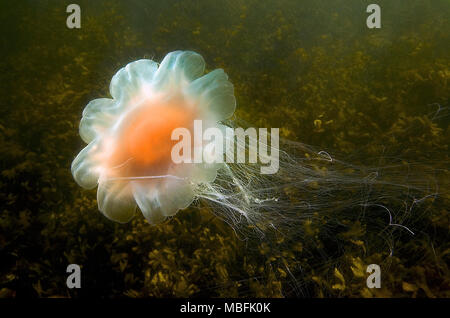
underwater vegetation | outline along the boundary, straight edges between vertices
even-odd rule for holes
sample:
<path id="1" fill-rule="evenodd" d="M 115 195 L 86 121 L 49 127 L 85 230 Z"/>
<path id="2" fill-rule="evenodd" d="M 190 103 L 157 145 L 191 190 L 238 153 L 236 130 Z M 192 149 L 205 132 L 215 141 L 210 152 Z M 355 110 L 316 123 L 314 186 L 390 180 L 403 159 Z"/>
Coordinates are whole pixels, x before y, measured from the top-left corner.
<path id="1" fill-rule="evenodd" d="M 449 22 L 450 6 L 447 1 L 378 1 L 383 10 L 383 28 L 370 31 L 365 28 L 365 1 L 208 1 L 136 1 L 78 1 L 82 11 L 82 29 L 72 30 L 65 27 L 65 7 L 55 1 L 2 5 L 0 10 L 3 47 L 0 78 L 0 297 L 299 297 L 450 297 L 449 188 L 449 154 L 450 134 L 448 113 L 450 90 Z M 339 215 L 314 215 L 303 221 L 298 240 L 288 242 L 275 231 L 262 238 L 254 237 L 244 240 L 207 205 L 191 206 L 159 226 L 151 226 L 140 216 L 125 224 L 116 224 L 103 217 L 98 210 L 95 190 L 82 190 L 73 180 L 69 164 L 84 146 L 77 132 L 82 110 L 89 101 L 100 96 L 109 97 L 109 79 L 124 65 L 141 57 L 160 61 L 167 53 L 178 49 L 196 51 L 205 58 L 207 71 L 223 67 L 234 86 L 238 117 L 259 127 L 279 127 L 282 137 L 311 145 L 347 162 L 372 167 L 398 164 L 397 177 L 404 175 L 407 183 L 411 161 L 424 163 L 422 185 L 433 195 L 418 197 L 415 208 L 392 193 L 382 201 L 393 211 L 411 210 L 400 221 L 416 234 L 389 225 L 389 215 L 372 210 L 363 217 L 354 209 L 345 210 L 344 203 L 335 202 Z M 83 288 L 69 291 L 66 286 L 66 266 L 72 263 L 81 264 Z M 366 288 L 366 266 L 373 263 L 382 266 L 382 289 Z"/>

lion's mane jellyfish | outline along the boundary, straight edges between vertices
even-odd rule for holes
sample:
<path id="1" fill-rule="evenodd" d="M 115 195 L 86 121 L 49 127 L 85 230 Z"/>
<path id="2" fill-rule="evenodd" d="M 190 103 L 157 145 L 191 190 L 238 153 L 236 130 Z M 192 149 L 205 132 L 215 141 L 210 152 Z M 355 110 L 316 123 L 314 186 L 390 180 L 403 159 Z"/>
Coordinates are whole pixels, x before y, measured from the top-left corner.
<path id="1" fill-rule="evenodd" d="M 234 227 L 236 233 L 245 235 L 252 233 L 260 237 L 271 229 L 287 234 L 295 241 L 304 237 L 302 222 L 345 214 L 355 221 L 365 218 L 370 224 L 372 213 L 380 215 L 384 227 L 413 234 L 404 224 L 415 207 L 436 196 L 433 178 L 418 174 L 422 166 L 407 165 L 402 161 L 384 166 L 359 166 L 341 161 L 324 151 L 304 144 L 283 139 L 270 146 L 250 135 L 236 142 L 235 146 L 250 154 L 265 146 L 279 154 L 278 172 L 273 174 L 261 174 L 262 160 L 254 163 L 212 162 L 175 163 L 170 156 L 175 143 L 172 134 L 175 128 L 183 127 L 189 131 L 195 130 L 195 120 L 201 120 L 205 129 L 214 127 L 224 131 L 237 126 L 238 119 L 230 119 L 236 105 L 233 86 L 221 68 L 204 75 L 205 60 L 197 53 L 186 51 L 177 51 L 168 54 L 159 65 L 151 60 L 138 60 L 119 70 L 112 79 L 110 86 L 111 99 L 103 98 L 91 101 L 84 110 L 80 125 L 80 137 L 88 144 L 72 162 L 72 173 L 77 183 L 84 188 L 91 189 L 98 186 L 97 197 L 99 210 L 113 221 L 126 222 L 133 218 L 137 207 L 151 224 L 158 223 L 189 206 L 196 200 L 209 203 L 214 213 Z M 192 153 L 205 146 L 205 140 L 192 142 Z"/>
<path id="2" fill-rule="evenodd" d="M 186 163 L 174 164 L 171 159 L 171 150 L 175 142 L 170 138 L 174 128 L 182 127 L 192 131 L 194 120 L 202 120 L 203 128 L 219 126 L 219 122 L 231 116 L 236 108 L 233 87 L 224 71 L 219 68 L 203 76 L 205 64 L 203 58 L 197 53 L 185 51 L 177 51 L 168 54 L 159 66 L 155 61 L 143 59 L 133 62 L 118 71 L 112 79 L 110 86 L 111 99 L 105 98 L 92 100 L 85 108 L 80 124 L 80 136 L 88 144 L 73 161 L 71 169 L 76 182 L 84 188 L 90 189 L 98 186 L 97 195 L 99 210 L 110 219 L 119 222 L 126 222 L 130 220 L 138 207 L 150 223 L 157 223 L 174 214 L 179 210 L 190 205 L 194 199 L 197 185 L 202 183 L 213 182 L 217 173 L 218 165 L 205 163 L 193 164 Z M 193 148 L 203 146 L 200 144 L 193 144 Z"/>

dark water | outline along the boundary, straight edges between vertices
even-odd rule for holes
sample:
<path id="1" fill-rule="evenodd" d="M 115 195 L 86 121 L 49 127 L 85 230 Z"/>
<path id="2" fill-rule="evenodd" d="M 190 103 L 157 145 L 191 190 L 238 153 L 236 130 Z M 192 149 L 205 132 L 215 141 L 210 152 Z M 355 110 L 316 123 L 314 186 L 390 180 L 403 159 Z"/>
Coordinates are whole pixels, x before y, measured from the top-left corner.
<path id="1" fill-rule="evenodd" d="M 374 1 L 134 1 L 77 1 L 81 8 L 81 29 L 67 29 L 66 24 L 68 1 L 36 1 L 2 2 L 0 9 L 2 58 L 0 62 L 0 297 L 27 296 L 111 296 L 115 297 L 222 296 L 397 297 L 450 297 L 449 261 L 448 172 L 450 136 L 448 110 L 450 71 L 450 3 L 446 1 L 377 1 L 381 8 L 382 29 L 368 29 L 366 7 Z M 428 167 L 423 172 L 430 181 L 422 190 L 436 194 L 403 221 L 417 234 L 413 237 L 404 231 L 382 232 L 380 243 L 368 244 L 378 233 L 370 233 L 363 220 L 349 223 L 342 219 L 336 231 L 323 224 L 304 224 L 311 228 L 310 235 L 287 249 L 272 248 L 277 242 L 243 242 L 236 237 L 231 227 L 215 217 L 207 207 L 187 209 L 168 222 L 156 227 L 149 226 L 140 215 L 127 225 L 113 224 L 98 212 L 95 191 L 82 190 L 73 182 L 69 164 L 84 145 L 77 133 L 83 107 L 92 99 L 109 96 L 109 80 L 121 66 L 140 58 L 149 58 L 159 61 L 170 51 L 195 50 L 205 58 L 208 71 L 223 67 L 234 85 L 238 105 L 237 116 L 260 127 L 280 127 L 282 136 L 324 149 L 356 164 L 375 165 L 381 157 L 416 161 Z M 367 289 L 365 267 L 373 262 L 385 268 L 382 289 Z M 66 286 L 66 266 L 72 263 L 81 264 L 84 289 L 70 291 Z M 328 243 L 330 236 L 339 236 L 338 245 Z M 385 246 L 387 240 L 395 242 L 395 248 Z M 395 209 L 402 210 L 402 205 L 392 202 Z"/>

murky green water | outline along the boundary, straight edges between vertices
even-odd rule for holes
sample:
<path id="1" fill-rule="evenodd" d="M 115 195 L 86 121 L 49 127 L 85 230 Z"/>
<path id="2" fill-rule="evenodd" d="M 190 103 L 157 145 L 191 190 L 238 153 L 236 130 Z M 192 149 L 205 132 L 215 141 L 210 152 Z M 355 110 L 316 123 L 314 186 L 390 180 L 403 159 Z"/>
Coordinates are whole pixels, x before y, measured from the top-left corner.
<path id="1" fill-rule="evenodd" d="M 450 3 L 446 1 L 377 1 L 381 8 L 381 29 L 368 29 L 366 23 L 368 1 L 132 1 L 77 1 L 81 8 L 81 29 L 66 28 L 66 3 L 58 1 L 25 1 L 1 4 L 0 19 L 2 52 L 0 79 L 0 297 L 23 296 L 106 296 L 121 297 L 248 296 L 373 297 L 450 296 L 449 258 L 448 173 L 450 135 L 448 109 L 450 70 Z M 368 244 L 379 232 L 372 232 L 362 219 L 357 222 L 338 221 L 343 228 L 334 229 L 321 222 L 304 223 L 309 234 L 287 249 L 277 249 L 277 239 L 246 242 L 237 239 L 233 229 L 219 219 L 206 207 L 187 209 L 163 225 L 152 227 L 139 215 L 128 225 L 113 224 L 98 212 L 95 191 L 82 190 L 74 183 L 70 170 L 71 161 L 84 145 L 77 132 L 83 107 L 94 98 L 109 97 L 109 81 L 119 68 L 134 60 L 147 57 L 158 61 L 173 50 L 193 50 L 204 56 L 208 71 L 223 67 L 235 87 L 238 117 L 259 127 L 279 127 L 283 137 L 315 146 L 354 164 L 377 165 L 381 157 L 415 161 L 427 165 L 428 193 L 436 194 L 403 220 L 416 235 L 400 231 L 382 232 L 380 242 Z M 383 288 L 367 289 L 365 267 L 373 262 L 390 269 L 383 275 Z M 72 262 L 82 266 L 84 288 L 70 291 L 66 286 L 66 266 Z M 402 211 L 402 203 L 392 201 L 393 211 Z M 338 243 L 329 243 L 330 236 L 339 237 Z M 295 283 L 286 268 L 298 279 Z M 395 248 L 387 247 L 393 238 Z"/>

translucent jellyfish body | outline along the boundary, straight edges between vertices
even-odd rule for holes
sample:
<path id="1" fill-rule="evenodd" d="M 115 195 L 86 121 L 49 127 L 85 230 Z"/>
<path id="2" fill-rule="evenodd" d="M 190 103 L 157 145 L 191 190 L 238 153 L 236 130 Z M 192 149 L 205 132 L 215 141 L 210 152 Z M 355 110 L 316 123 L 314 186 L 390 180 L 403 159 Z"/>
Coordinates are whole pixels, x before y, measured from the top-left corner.
<path id="1" fill-rule="evenodd" d="M 221 68 L 204 75 L 205 62 L 199 54 L 187 51 L 177 51 L 168 54 L 160 64 L 151 60 L 143 59 L 130 63 L 118 71 L 111 80 L 110 89 L 111 98 L 102 98 L 93 100 L 85 107 L 80 124 L 80 136 L 88 145 L 75 157 L 71 168 L 75 181 L 83 188 L 91 189 L 98 186 L 97 197 L 99 210 L 110 219 L 122 223 L 130 220 L 138 207 L 150 223 L 158 223 L 190 205 L 195 198 L 196 188 L 201 184 L 213 182 L 216 177 L 220 165 L 213 163 L 174 163 L 171 157 L 171 151 L 176 142 L 170 137 L 175 128 L 194 129 L 194 120 L 201 120 L 204 128 L 221 127 L 220 122 L 233 114 L 236 105 L 233 86 Z M 202 141 L 191 144 L 194 152 L 196 148 L 204 146 Z"/>
<path id="2" fill-rule="evenodd" d="M 131 63 L 117 72 L 112 79 L 110 87 L 111 99 L 103 98 L 91 101 L 84 110 L 80 125 L 80 136 L 88 144 L 72 162 L 72 174 L 79 185 L 88 189 L 97 188 L 98 209 L 111 220 L 124 223 L 130 220 L 138 207 L 150 224 L 155 224 L 189 206 L 196 199 L 207 203 L 213 213 L 232 226 L 236 233 L 244 238 L 255 236 L 262 238 L 272 231 L 285 235 L 285 242 L 296 242 L 307 235 L 304 223 L 325 218 L 340 225 L 340 219 L 359 221 L 360 215 L 367 215 L 372 208 L 382 215 L 381 224 L 414 233 L 400 223 L 407 220 L 412 208 L 427 198 L 436 196 L 435 190 L 430 190 L 430 169 L 420 163 L 409 163 L 406 183 L 403 163 L 369 167 L 359 166 L 339 160 L 328 153 L 308 145 L 284 139 L 274 143 L 271 137 L 270 148 L 263 138 L 252 137 L 240 139 L 226 136 L 225 150 L 228 158 L 228 140 L 234 138 L 236 148 L 249 154 L 258 152 L 260 163 L 219 162 L 204 160 L 198 163 L 194 156 L 201 149 L 203 158 L 217 156 L 209 153 L 216 149 L 209 146 L 215 141 L 195 140 L 196 123 L 201 120 L 203 132 L 212 127 L 223 132 L 236 126 L 238 119 L 227 120 L 234 112 L 236 104 L 233 87 L 223 70 L 218 69 L 204 75 L 204 61 L 201 56 L 193 52 L 176 51 L 168 54 L 159 65 L 152 60 L 139 60 Z M 194 136 L 189 149 L 194 158 L 190 163 L 174 161 L 171 153 L 179 143 L 171 137 L 178 127 Z M 273 153 L 279 153 L 278 171 L 272 174 L 263 174 L 261 168 L 267 161 L 268 151 L 261 152 L 261 147 Z M 387 200 L 393 205 L 402 206 L 395 211 L 383 204 Z M 373 224 L 375 219 L 367 218 Z"/>

